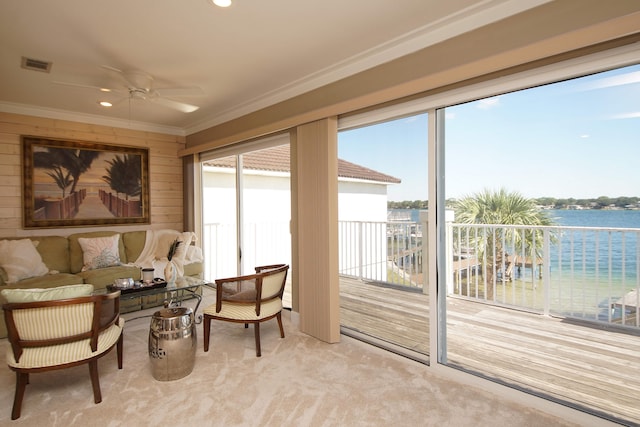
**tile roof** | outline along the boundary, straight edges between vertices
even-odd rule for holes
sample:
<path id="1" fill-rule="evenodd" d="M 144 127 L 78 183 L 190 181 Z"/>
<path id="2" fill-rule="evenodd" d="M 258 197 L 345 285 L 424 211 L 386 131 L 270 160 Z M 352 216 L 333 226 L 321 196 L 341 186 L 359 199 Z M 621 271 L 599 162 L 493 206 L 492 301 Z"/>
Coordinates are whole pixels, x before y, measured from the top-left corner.
<path id="1" fill-rule="evenodd" d="M 243 155 L 243 165 L 246 169 L 270 171 L 275 172 L 290 172 L 290 152 L 288 144 L 275 147 L 251 152 Z M 339 177 L 391 183 L 401 183 L 400 179 L 338 158 L 338 175 Z M 234 157 L 223 158 L 204 161 L 204 165 L 218 167 L 235 167 Z"/>

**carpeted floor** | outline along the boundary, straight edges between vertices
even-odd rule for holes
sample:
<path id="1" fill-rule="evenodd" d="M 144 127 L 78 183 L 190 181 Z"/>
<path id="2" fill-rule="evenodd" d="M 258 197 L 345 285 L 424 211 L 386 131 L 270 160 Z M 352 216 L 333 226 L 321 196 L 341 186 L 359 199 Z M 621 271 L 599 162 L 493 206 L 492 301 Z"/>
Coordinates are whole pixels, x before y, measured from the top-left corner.
<path id="1" fill-rule="evenodd" d="M 6 367 L 0 369 L 0 424 L 22 426 L 281 426 L 564 426 L 574 425 L 548 415 L 500 399 L 488 393 L 430 374 L 425 366 L 344 336 L 339 344 L 326 344 L 297 331 L 290 323 L 289 313 L 285 312 L 285 340 L 280 339 L 275 320 L 262 326 L 262 358 L 255 357 L 253 328 L 245 329 L 240 325 L 213 321 L 210 352 L 204 353 L 202 346 L 202 325 L 198 325 L 198 345 L 195 368 L 189 376 L 175 381 L 156 381 L 151 374 L 147 345 L 150 317 L 133 318 L 142 314 L 151 315 L 154 309 L 126 315 L 124 358 L 124 370 L 118 370 L 115 351 L 100 360 L 99 367 L 103 402 L 94 405 L 87 366 L 33 375 L 27 389 L 20 419 L 11 422 L 10 418 L 15 382 L 15 374 Z M 208 291 L 202 306 L 211 303 L 212 293 Z M 9 342 L 2 338 L 0 348 L 6 352 Z"/>

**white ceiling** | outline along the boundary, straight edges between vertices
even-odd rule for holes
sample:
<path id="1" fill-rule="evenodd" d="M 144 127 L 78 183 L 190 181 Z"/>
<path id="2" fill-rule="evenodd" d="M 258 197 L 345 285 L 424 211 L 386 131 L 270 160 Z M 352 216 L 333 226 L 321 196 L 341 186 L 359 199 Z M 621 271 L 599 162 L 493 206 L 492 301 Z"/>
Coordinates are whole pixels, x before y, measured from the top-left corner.
<path id="1" fill-rule="evenodd" d="M 0 9 L 0 111 L 11 112 L 187 135 L 288 98 L 420 49 L 434 43 L 549 1 L 547 0 L 233 0 L 233 5 L 225 9 L 211 5 L 207 0 L 1 0 Z M 153 88 L 200 87 L 202 96 L 173 98 L 200 107 L 196 112 L 185 113 L 154 103 L 128 99 L 124 81 L 119 73 L 106 69 L 104 65 L 118 69 L 143 71 L 153 76 Z M 52 62 L 50 73 L 21 69 L 22 56 Z M 107 98 L 120 102 L 108 109 L 99 106 L 96 101 Z M 106 86 L 125 92 L 102 94 L 97 88 Z M 74 86 L 55 82 L 71 83 L 87 87 Z"/>

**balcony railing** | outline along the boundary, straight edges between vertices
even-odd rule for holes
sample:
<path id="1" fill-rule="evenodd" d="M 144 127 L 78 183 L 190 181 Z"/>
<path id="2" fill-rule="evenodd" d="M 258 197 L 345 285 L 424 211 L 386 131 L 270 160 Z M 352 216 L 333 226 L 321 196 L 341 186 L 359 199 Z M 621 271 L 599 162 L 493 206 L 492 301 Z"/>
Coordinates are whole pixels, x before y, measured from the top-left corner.
<path id="1" fill-rule="evenodd" d="M 243 274 L 253 273 L 254 266 L 280 263 L 286 263 L 291 265 L 291 241 L 288 221 L 279 222 L 245 223 L 244 228 L 242 258 L 244 269 Z M 204 277 L 209 280 L 226 277 L 233 277 L 237 275 L 238 261 L 237 229 L 236 224 L 228 223 L 206 223 L 204 227 L 204 232 L 202 246 L 205 259 L 205 266 Z"/>
<path id="2" fill-rule="evenodd" d="M 469 225 L 446 223 L 446 248 L 447 270 L 445 274 L 448 295 L 542 314 L 576 318 L 640 328 L 640 229 L 580 227 L 536 227 L 497 225 Z M 339 221 L 339 271 L 341 275 L 427 292 L 425 242 L 422 235 L 427 225 L 413 222 L 373 222 Z M 291 261 L 289 222 L 275 223 L 247 224 L 243 257 L 248 268 L 264 263 Z M 235 275 L 236 261 L 236 243 L 235 226 L 228 224 L 206 224 L 203 242 L 205 257 L 205 277 L 212 278 Z"/>
<path id="3" fill-rule="evenodd" d="M 419 223 L 405 222 L 373 222 L 339 221 L 339 274 L 370 281 L 379 282 L 422 289 L 424 283 L 422 233 L 422 227 Z"/>
<path id="4" fill-rule="evenodd" d="M 446 282 L 448 295 L 546 314 L 640 327 L 640 271 L 640 229 L 577 227 L 537 227 L 494 225 L 467 225 L 448 223 L 446 243 L 447 261 Z M 351 222 L 340 222 L 340 273 L 368 281 L 381 282 L 425 291 L 425 275 L 423 230 L 426 224 L 407 222 Z"/>
<path id="5" fill-rule="evenodd" d="M 519 307 L 543 313 L 640 327 L 638 291 L 640 284 L 640 273 L 638 269 L 640 258 L 640 229 L 581 227 L 541 227 L 474 225 L 450 224 L 449 233 L 454 258 L 462 258 L 462 249 L 470 249 L 471 253 L 467 255 L 467 264 L 453 271 L 453 281 L 447 289 L 451 294 L 482 299 L 490 302 Z"/>

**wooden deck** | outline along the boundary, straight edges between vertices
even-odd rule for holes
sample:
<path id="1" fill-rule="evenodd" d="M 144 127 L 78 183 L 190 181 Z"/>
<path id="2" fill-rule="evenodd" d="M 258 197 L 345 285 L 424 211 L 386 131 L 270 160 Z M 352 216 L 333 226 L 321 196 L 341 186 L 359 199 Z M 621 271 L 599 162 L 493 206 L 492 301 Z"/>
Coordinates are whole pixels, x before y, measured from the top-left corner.
<path id="1" fill-rule="evenodd" d="M 456 298 L 449 298 L 447 304 L 447 338 L 448 364 L 527 390 L 566 402 L 570 402 L 634 425 L 640 425 L 640 332 L 566 319 L 553 318 L 484 304 Z M 429 308 L 427 295 L 364 283 L 358 280 L 341 277 L 341 322 L 343 326 L 428 356 L 429 334 Z"/>

